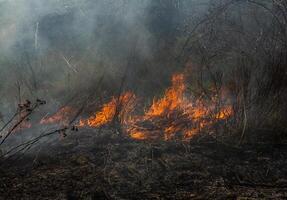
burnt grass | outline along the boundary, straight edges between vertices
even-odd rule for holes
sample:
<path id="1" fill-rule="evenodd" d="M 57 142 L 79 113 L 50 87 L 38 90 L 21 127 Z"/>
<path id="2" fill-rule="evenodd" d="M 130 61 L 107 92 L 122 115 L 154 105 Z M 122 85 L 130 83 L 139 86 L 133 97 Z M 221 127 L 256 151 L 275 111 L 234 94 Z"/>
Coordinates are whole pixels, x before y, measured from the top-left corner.
<path id="1" fill-rule="evenodd" d="M 31 151 L 1 162 L 0 171 L 0 199 L 283 199 L 287 198 L 287 148 L 283 145 L 244 145 L 240 147 L 232 146 L 217 142 L 210 137 L 200 140 L 194 139 L 189 142 L 175 141 L 166 142 L 162 141 L 135 141 L 131 139 L 120 137 L 112 130 L 104 130 L 100 132 L 95 130 L 81 130 L 77 132 L 73 132 L 63 139 L 56 142 L 34 147 Z"/>

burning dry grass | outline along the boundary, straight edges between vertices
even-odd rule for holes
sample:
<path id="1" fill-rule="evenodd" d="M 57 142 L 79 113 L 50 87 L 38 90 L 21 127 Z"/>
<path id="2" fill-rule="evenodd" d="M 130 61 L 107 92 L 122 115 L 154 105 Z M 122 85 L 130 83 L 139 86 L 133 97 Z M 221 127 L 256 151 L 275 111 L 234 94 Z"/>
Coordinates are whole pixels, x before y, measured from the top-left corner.
<path id="1" fill-rule="evenodd" d="M 80 126 L 84 126 L 86 125 L 92 127 L 99 127 L 109 123 L 113 121 L 116 117 L 123 123 L 129 120 L 126 118 L 130 112 L 134 111 L 136 96 L 131 92 L 127 92 L 117 97 L 119 98 L 113 97 L 111 101 L 103 105 L 100 111 L 96 112 L 96 113 L 86 120 L 80 120 Z"/>
<path id="2" fill-rule="evenodd" d="M 222 106 L 219 110 L 216 104 L 218 103 L 216 97 L 207 103 L 202 99 L 194 100 L 192 97 L 185 94 L 186 88 L 184 74 L 175 74 L 172 78 L 172 86 L 166 89 L 164 95 L 160 98 L 154 98 L 152 105 L 144 111 L 143 115 L 137 115 L 133 112 L 138 101 L 135 95 L 131 92 L 126 92 L 118 97 L 112 97 L 111 101 L 103 105 L 100 111 L 97 112 L 87 119 L 81 119 L 79 124 L 80 128 L 85 126 L 92 127 L 100 127 L 104 125 L 110 124 L 117 119 L 121 124 L 125 133 L 132 138 L 140 140 L 149 139 L 160 139 L 169 140 L 175 138 L 188 139 L 205 129 L 210 129 L 212 125 L 220 120 L 224 120 L 232 115 L 232 109 L 230 105 Z"/>
<path id="3" fill-rule="evenodd" d="M 57 112 L 51 116 L 42 118 L 40 122 L 40 124 L 53 124 L 57 123 L 62 124 L 64 125 L 68 123 L 69 119 L 76 113 L 76 110 L 71 107 L 67 106 L 66 106 L 64 107 L 63 107 Z"/>
<path id="4" fill-rule="evenodd" d="M 231 114 L 231 107 L 222 108 L 217 114 L 213 115 L 215 111 L 215 100 L 208 105 L 204 104 L 204 100 L 193 100 L 185 95 L 186 86 L 185 85 L 185 79 L 183 74 L 175 74 L 172 78 L 172 86 L 166 90 L 164 95 L 162 98 L 154 100 L 150 108 L 146 111 L 144 115 L 137 119 L 134 127 L 129 130 L 130 135 L 135 139 L 158 138 L 162 138 L 168 140 L 178 137 L 182 139 L 188 139 L 205 128 L 209 128 L 219 120 L 228 118 Z"/>
<path id="5" fill-rule="evenodd" d="M 142 114 L 134 112 L 138 108 L 139 98 L 131 91 L 124 92 L 118 96 L 112 97 L 109 102 L 103 104 L 99 110 L 86 117 L 81 117 L 77 123 L 76 127 L 83 127 L 98 128 L 110 125 L 120 129 L 120 133 L 137 140 L 153 140 L 155 139 L 170 140 L 174 139 L 187 140 L 191 138 L 195 135 L 203 132 L 214 133 L 214 127 L 218 122 L 226 120 L 233 115 L 232 105 L 224 103 L 222 95 L 215 95 L 208 99 L 201 97 L 197 98 L 188 93 L 184 73 L 173 74 L 171 81 L 171 86 L 166 89 L 162 97 L 154 98 L 152 104 L 148 107 L 144 109 Z M 72 118 L 78 115 L 78 110 L 70 106 L 66 106 L 61 108 L 58 112 L 50 116 L 41 119 L 40 124 L 59 124 L 68 127 Z"/>

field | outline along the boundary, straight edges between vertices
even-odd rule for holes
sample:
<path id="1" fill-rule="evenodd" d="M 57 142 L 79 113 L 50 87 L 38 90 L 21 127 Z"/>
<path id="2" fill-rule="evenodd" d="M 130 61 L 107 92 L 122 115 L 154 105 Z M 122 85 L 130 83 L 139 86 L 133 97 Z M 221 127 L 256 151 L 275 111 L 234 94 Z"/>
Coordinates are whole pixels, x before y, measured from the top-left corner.
<path id="1" fill-rule="evenodd" d="M 286 167 L 287 145 L 266 145 L 262 144 L 248 145 L 237 148 L 220 143 L 209 137 L 193 140 L 187 143 L 179 141 L 150 143 L 119 137 L 111 130 L 104 130 L 100 132 L 91 130 L 81 130 L 56 143 L 50 144 L 36 148 L 37 154 L 17 156 L 9 160 L 1 168 L 1 199 L 110 199 L 282 199 L 287 197 L 287 171 Z"/>

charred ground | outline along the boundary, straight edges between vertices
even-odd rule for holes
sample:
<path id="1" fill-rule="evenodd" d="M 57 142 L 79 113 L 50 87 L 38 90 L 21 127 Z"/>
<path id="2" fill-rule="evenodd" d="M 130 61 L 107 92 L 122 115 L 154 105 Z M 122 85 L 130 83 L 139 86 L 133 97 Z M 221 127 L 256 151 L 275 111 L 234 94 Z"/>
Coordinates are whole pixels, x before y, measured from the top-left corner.
<path id="1" fill-rule="evenodd" d="M 163 142 L 149 142 L 135 141 L 128 138 L 122 138 L 116 135 L 110 130 L 102 130 L 101 132 L 95 131 L 82 131 L 72 134 L 62 141 L 48 145 L 43 145 L 36 156 L 27 154 L 12 158 L 1 164 L 1 199 L 8 199 L 145 199 L 262 199 L 284 199 L 287 194 L 286 167 L 287 145 L 275 145 L 265 144 L 247 145 L 236 147 L 220 143 L 209 137 L 201 138 L 195 138 L 188 143 L 179 141 Z"/>
<path id="2" fill-rule="evenodd" d="M 287 172 L 285 167 L 287 163 L 287 128 L 286 124 L 287 112 L 287 2 L 279 0 L 150 0 L 136 1 L 116 0 L 42 1 L 38 0 L 16 1 L 11 0 L 0 3 L 0 163 L 0 199 L 193 199 L 287 199 Z"/>

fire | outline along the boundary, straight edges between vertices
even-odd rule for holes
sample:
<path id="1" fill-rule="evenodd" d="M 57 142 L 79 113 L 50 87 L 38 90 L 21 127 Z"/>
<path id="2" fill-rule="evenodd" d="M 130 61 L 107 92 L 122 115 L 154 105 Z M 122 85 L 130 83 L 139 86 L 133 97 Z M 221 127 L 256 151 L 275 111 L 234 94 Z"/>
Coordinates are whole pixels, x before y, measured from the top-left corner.
<path id="1" fill-rule="evenodd" d="M 22 131 L 20 130 L 28 129 L 32 127 L 32 124 L 28 121 L 24 121 L 12 132 Z"/>
<path id="2" fill-rule="evenodd" d="M 190 116 L 187 112 L 188 107 L 191 105 L 184 97 L 184 92 L 186 88 L 184 83 L 184 79 L 185 79 L 183 74 L 175 74 L 172 78 L 172 86 L 166 90 L 162 98 L 154 99 L 152 104 L 149 109 L 145 112 L 143 116 L 139 117 L 135 120 L 132 128 L 128 129 L 129 134 L 133 139 L 162 138 L 168 140 L 175 137 L 176 134 L 181 132 L 184 133 L 189 129 L 187 125 L 190 120 Z"/>
<path id="3" fill-rule="evenodd" d="M 183 74 L 177 74 L 172 77 L 172 87 L 166 90 L 163 98 L 162 98 L 158 100 L 154 100 L 152 105 L 148 111 L 146 113 L 146 117 L 157 116 L 161 116 L 159 115 L 167 114 L 165 112 L 173 110 L 180 106 L 182 102 L 182 96 L 185 89 L 184 81 L 184 77 Z"/>
<path id="4" fill-rule="evenodd" d="M 87 125 L 93 127 L 98 127 L 108 123 L 112 121 L 115 115 L 116 111 L 117 104 L 114 98 L 113 98 L 111 102 L 108 103 L 103 105 L 102 110 L 95 114 L 97 115 L 93 116 L 87 120 Z"/>
<path id="5" fill-rule="evenodd" d="M 131 132 L 130 135 L 132 138 L 139 140 L 143 140 L 147 139 L 146 134 L 145 134 L 142 132 Z"/>
<path id="6" fill-rule="evenodd" d="M 216 118 L 219 119 L 225 119 L 231 116 L 232 116 L 233 113 L 232 108 L 231 106 L 227 106 L 225 107 L 224 107 L 217 113 Z"/>
<path id="7" fill-rule="evenodd" d="M 230 105 L 222 103 L 222 96 L 216 95 L 210 99 L 196 98 L 186 91 L 185 77 L 183 73 L 173 74 L 171 81 L 171 86 L 165 90 L 164 94 L 159 98 L 154 98 L 152 104 L 144 110 L 143 114 L 137 116 L 134 111 L 138 102 L 136 95 L 130 91 L 121 93 L 121 95 L 112 97 L 109 102 L 105 103 L 101 106 L 99 111 L 95 112 L 88 117 L 80 119 L 77 125 L 79 127 L 87 127 L 98 128 L 110 124 L 116 123 L 121 126 L 121 131 L 126 135 L 137 140 L 147 140 L 160 139 L 167 140 L 176 139 L 187 140 L 204 131 L 212 133 L 212 126 L 216 123 L 227 119 L 233 115 L 233 111 Z M 64 107 L 55 114 L 47 118 L 41 119 L 41 124 L 56 123 L 66 123 L 71 115 L 75 114 L 75 110 L 70 107 Z"/>
<path id="8" fill-rule="evenodd" d="M 135 110 L 138 102 L 138 99 L 134 93 L 129 91 L 123 93 L 117 96 L 112 97 L 108 102 L 103 104 L 98 111 L 94 112 L 86 118 L 81 118 L 76 125 L 74 125 L 72 130 L 78 130 L 78 127 L 85 127 L 98 128 L 107 125 L 116 125 L 116 128 L 120 128 L 120 133 L 137 140 L 153 140 L 157 139 L 170 140 L 174 139 L 187 140 L 202 132 L 212 134 L 214 125 L 218 125 L 228 119 L 233 115 L 233 109 L 230 102 L 228 103 L 227 93 L 224 89 L 218 90 L 214 90 L 213 95 L 206 97 L 203 94 L 196 98 L 191 92 L 187 91 L 186 78 L 183 73 L 177 73 L 172 76 L 171 82 L 171 86 L 166 89 L 161 97 L 155 97 L 150 105 L 144 110 L 142 114 L 136 114 Z M 61 124 L 68 127 L 70 121 L 79 115 L 79 110 L 73 108 L 69 106 L 65 106 L 53 115 L 41 119 L 40 124 Z M 21 124 L 21 128 L 30 128 L 32 124 L 26 121 Z M 21 108 L 27 106 L 21 104 Z M 27 105 L 30 104 L 28 100 Z M 218 94 L 218 91 L 222 92 Z"/>
<path id="9" fill-rule="evenodd" d="M 45 117 L 41 119 L 40 124 L 51 124 L 58 123 L 65 124 L 69 122 L 70 117 L 74 115 L 76 111 L 70 107 L 68 106 L 64 106 L 66 107 L 63 107 L 57 112 L 53 115 L 49 117 Z"/>
<path id="10" fill-rule="evenodd" d="M 127 114 L 133 110 L 136 97 L 135 96 L 132 92 L 127 92 L 117 97 L 112 97 L 111 101 L 103 105 L 100 111 L 97 112 L 92 116 L 86 120 L 80 120 L 79 126 L 84 126 L 86 125 L 92 127 L 99 127 L 109 123 L 113 121 L 116 117 L 120 118 L 117 120 L 119 120 L 123 123 L 128 120 L 127 119 Z"/>
<path id="11" fill-rule="evenodd" d="M 154 97 L 152 105 L 147 109 L 145 111 L 143 115 L 133 115 L 137 100 L 136 96 L 131 92 L 126 92 L 118 97 L 114 97 L 107 103 L 103 104 L 100 110 L 87 119 L 80 119 L 78 126 L 82 127 L 84 126 L 96 128 L 118 121 L 121 125 L 125 133 L 130 137 L 137 140 L 156 139 L 161 138 L 165 140 L 169 140 L 174 138 L 189 139 L 203 130 L 207 129 L 217 122 L 217 121 L 226 119 L 232 115 L 232 110 L 230 106 L 224 106 L 218 111 L 216 111 L 216 103 L 215 98 L 207 104 L 202 100 L 199 99 L 195 100 L 191 97 L 185 94 L 186 87 L 185 82 L 185 76 L 182 74 L 175 74 L 172 78 L 172 85 L 168 88 L 166 90 L 161 98 L 155 99 Z"/>
<path id="12" fill-rule="evenodd" d="M 232 110 L 230 106 L 222 107 L 219 112 L 214 115 L 216 108 L 214 100 L 206 105 L 203 100 L 198 100 L 194 101 L 191 97 L 185 96 L 186 85 L 185 84 L 185 78 L 183 74 L 175 74 L 172 78 L 172 86 L 166 90 L 162 98 L 154 99 L 152 104 L 149 109 L 145 112 L 143 116 L 137 117 L 131 122 L 132 126 L 126 130 L 133 139 L 148 139 L 163 138 L 164 140 L 168 140 L 179 137 L 183 139 L 188 139 L 201 132 L 201 130 L 208 128 L 218 121 L 226 119 L 232 115 Z"/>

